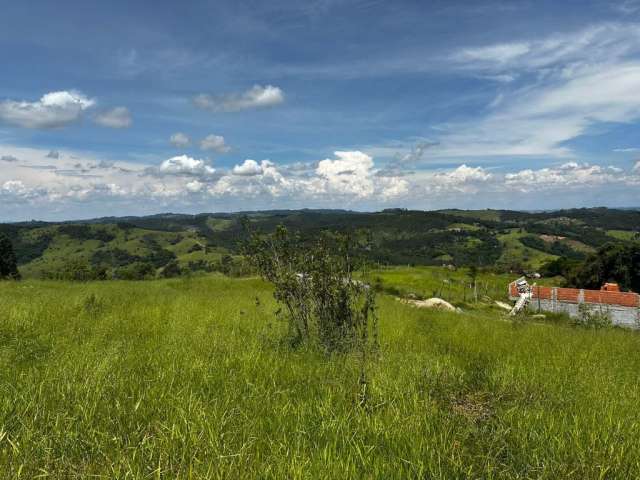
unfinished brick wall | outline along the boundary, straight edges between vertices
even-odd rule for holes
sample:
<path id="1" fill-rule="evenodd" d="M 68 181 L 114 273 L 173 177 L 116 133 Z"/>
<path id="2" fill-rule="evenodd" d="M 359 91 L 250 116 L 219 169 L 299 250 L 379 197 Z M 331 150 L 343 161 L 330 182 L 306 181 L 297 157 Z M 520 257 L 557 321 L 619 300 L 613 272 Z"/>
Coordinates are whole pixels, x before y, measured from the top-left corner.
<path id="1" fill-rule="evenodd" d="M 572 316 L 578 315 L 578 305 L 584 304 L 593 309 L 604 309 L 609 313 L 614 324 L 636 327 L 640 326 L 640 295 L 636 293 L 599 290 L 592 290 L 539 286 L 531 286 L 532 299 L 529 305 L 529 309 L 557 312 L 565 312 Z M 519 298 L 515 281 L 509 285 L 509 295 L 512 300 Z"/>

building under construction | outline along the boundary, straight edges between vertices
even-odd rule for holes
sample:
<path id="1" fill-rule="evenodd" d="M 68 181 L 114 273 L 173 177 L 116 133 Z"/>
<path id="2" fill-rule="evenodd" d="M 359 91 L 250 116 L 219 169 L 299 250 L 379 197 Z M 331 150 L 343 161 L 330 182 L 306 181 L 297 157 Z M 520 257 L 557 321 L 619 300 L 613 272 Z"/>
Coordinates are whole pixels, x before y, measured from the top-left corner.
<path id="1" fill-rule="evenodd" d="M 561 312 L 567 313 L 572 317 L 578 317 L 580 305 L 584 305 L 589 309 L 607 313 L 613 324 L 616 325 L 636 328 L 640 327 L 640 295 L 632 292 L 621 292 L 617 284 L 607 283 L 599 290 L 550 287 L 534 285 L 529 285 L 527 280 L 523 277 L 509 284 L 509 298 L 517 303 L 512 311 L 513 315 L 524 308 L 536 311 Z"/>

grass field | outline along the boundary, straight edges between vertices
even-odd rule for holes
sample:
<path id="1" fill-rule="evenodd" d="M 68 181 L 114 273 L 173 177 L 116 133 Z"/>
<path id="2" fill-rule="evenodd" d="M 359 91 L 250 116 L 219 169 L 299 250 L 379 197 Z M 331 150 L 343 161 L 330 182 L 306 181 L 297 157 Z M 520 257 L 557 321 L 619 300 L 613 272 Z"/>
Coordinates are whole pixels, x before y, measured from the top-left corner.
<path id="1" fill-rule="evenodd" d="M 619 329 L 585 330 L 561 324 L 506 320 L 497 310 L 466 311 L 462 314 L 441 313 L 408 307 L 388 296 L 379 300 L 380 356 L 367 363 L 368 397 L 366 408 L 357 404 L 361 360 L 355 356 L 327 357 L 312 351 L 292 351 L 279 342 L 284 325 L 274 320 L 275 305 L 265 284 L 258 280 L 199 277 L 164 281 L 73 284 L 57 282 L 0 283 L 0 478 L 305 478 L 382 478 L 522 478 L 627 479 L 640 477 L 640 431 L 639 406 L 640 335 Z"/>
<path id="2" fill-rule="evenodd" d="M 498 235 L 497 238 L 502 243 L 504 250 L 502 255 L 497 263 L 508 264 L 515 262 L 519 263 L 523 265 L 527 265 L 534 269 L 539 269 L 545 263 L 559 257 L 523 245 L 519 239 L 530 234 L 522 232 L 517 229 L 512 229 L 508 234 Z"/>
<path id="3" fill-rule="evenodd" d="M 454 270 L 444 267 L 425 267 L 387 267 L 373 270 L 369 273 L 373 280 L 381 282 L 385 291 L 402 296 L 413 295 L 426 298 L 439 297 L 455 304 L 471 303 L 475 298 L 472 280 L 469 275 L 469 269 L 463 268 Z M 478 273 L 476 281 L 477 285 L 478 299 L 490 303 L 494 300 L 507 300 L 507 287 L 509 283 L 517 279 L 520 275 L 516 273 L 512 274 L 499 274 L 484 271 Z M 560 284 L 560 278 L 545 278 L 535 281 L 541 285 L 556 286 Z"/>

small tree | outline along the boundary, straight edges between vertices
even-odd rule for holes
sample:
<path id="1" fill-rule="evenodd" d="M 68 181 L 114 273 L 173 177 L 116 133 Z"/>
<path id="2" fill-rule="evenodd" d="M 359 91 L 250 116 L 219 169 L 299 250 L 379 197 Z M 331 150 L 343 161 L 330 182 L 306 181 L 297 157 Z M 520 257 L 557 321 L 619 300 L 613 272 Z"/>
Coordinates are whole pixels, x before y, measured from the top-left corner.
<path id="1" fill-rule="evenodd" d="M 377 322 L 375 314 L 375 291 L 358 278 L 354 278 L 357 268 L 352 239 L 344 236 L 325 233 L 310 241 L 305 241 L 297 235 L 292 235 L 281 225 L 274 234 L 268 235 L 251 234 L 244 247 L 244 253 L 263 278 L 273 284 L 275 298 L 282 306 L 286 314 L 293 343 L 315 343 L 326 351 L 341 351 L 357 349 L 364 353 L 369 347 L 377 345 Z"/>
<path id="2" fill-rule="evenodd" d="M 20 275 L 17 268 L 17 263 L 13 247 L 11 242 L 7 236 L 1 233 L 0 234 L 0 279 L 19 279 Z"/>

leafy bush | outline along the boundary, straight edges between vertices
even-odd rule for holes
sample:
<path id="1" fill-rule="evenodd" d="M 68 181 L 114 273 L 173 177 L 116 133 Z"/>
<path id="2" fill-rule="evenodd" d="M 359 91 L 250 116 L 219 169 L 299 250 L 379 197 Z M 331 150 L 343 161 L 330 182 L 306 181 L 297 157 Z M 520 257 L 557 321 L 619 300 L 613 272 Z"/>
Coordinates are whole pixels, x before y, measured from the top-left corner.
<path id="1" fill-rule="evenodd" d="M 375 314 L 375 290 L 353 276 L 357 270 L 353 253 L 354 246 L 347 236 L 323 234 L 313 241 L 304 243 L 298 235 L 290 235 L 286 228 L 281 226 L 272 234 L 264 236 L 253 234 L 244 249 L 246 255 L 264 279 L 273 284 L 275 297 L 284 310 L 289 326 L 289 333 L 293 344 L 310 343 L 318 345 L 327 352 L 358 349 L 364 352 L 369 347 L 377 344 L 377 322 Z"/>

